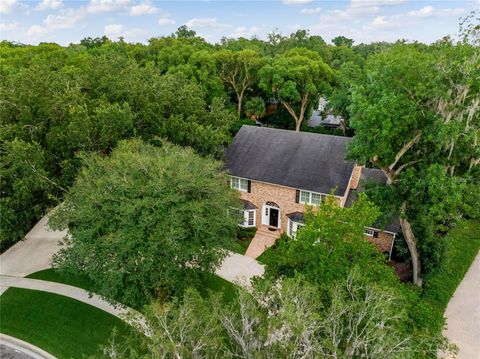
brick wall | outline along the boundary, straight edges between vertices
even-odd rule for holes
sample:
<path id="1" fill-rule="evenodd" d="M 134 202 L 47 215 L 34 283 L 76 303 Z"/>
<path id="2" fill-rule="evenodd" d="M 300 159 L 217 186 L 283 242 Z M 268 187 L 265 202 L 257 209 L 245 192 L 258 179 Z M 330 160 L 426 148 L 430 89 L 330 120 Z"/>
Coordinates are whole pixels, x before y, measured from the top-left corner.
<path id="1" fill-rule="evenodd" d="M 251 193 L 241 192 L 241 198 L 249 201 L 255 205 L 258 208 L 256 212 L 256 222 L 258 228 L 262 223 L 262 208 L 265 203 L 269 201 L 276 203 L 280 208 L 280 227 L 283 233 L 287 231 L 287 227 L 288 219 L 285 215 L 294 212 L 305 212 L 305 204 L 295 203 L 296 195 L 296 189 L 259 182 L 251 180 Z"/>
<path id="2" fill-rule="evenodd" d="M 353 169 L 351 178 L 350 183 L 350 189 L 357 189 L 358 187 L 359 182 L 361 174 L 362 166 L 356 165 L 356 163 Z"/>
<path id="3" fill-rule="evenodd" d="M 365 236 L 366 239 L 374 243 L 375 245 L 381 253 L 390 253 L 394 239 L 394 235 L 390 233 L 378 231 L 378 237 L 376 238 L 368 236 Z"/>

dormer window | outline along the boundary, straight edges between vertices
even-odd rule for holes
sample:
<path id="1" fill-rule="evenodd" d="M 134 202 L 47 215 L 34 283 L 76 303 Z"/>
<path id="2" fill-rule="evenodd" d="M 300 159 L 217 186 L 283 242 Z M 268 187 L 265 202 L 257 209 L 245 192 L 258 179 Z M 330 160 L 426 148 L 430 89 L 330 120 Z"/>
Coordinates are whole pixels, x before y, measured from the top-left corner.
<path id="1" fill-rule="evenodd" d="M 249 180 L 237 177 L 233 177 L 233 175 L 230 179 L 231 188 L 239 190 L 244 192 L 248 192 L 249 190 Z"/>

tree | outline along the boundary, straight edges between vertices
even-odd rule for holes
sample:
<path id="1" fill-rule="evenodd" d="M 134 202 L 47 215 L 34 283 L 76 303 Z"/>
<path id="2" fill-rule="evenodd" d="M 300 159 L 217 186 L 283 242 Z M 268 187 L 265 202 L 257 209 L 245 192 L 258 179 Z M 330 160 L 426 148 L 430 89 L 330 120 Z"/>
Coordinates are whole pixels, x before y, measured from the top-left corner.
<path id="1" fill-rule="evenodd" d="M 39 143 L 27 143 L 16 138 L 12 141 L 3 141 L 0 150 L 0 168 L 1 172 L 0 185 L 0 248 L 2 252 L 22 237 L 25 232 L 33 225 L 36 220 L 44 214 L 44 205 L 52 202 L 50 195 L 55 184 L 49 179 L 49 175 L 45 168 L 45 154 Z"/>
<path id="2" fill-rule="evenodd" d="M 187 25 L 182 25 L 176 30 L 174 34 L 172 34 L 172 37 L 177 38 L 192 38 L 196 37 L 196 33 L 195 31 L 188 28 Z"/>
<path id="3" fill-rule="evenodd" d="M 350 48 L 351 48 L 354 42 L 354 40 L 343 36 L 337 36 L 331 40 L 334 45 L 337 46 L 344 46 Z"/>
<path id="4" fill-rule="evenodd" d="M 442 211 L 445 222 L 459 215 L 458 199 L 463 187 L 461 178 L 446 175 L 448 161 L 448 144 L 459 135 L 458 121 L 451 121 L 439 113 L 437 109 L 439 99 L 446 95 L 445 88 L 438 82 L 439 76 L 434 56 L 411 45 L 400 44 L 392 47 L 389 51 L 369 57 L 366 66 L 366 74 L 364 83 L 355 87 L 352 99 L 351 114 L 351 124 L 357 133 L 349 148 L 349 156 L 361 163 L 370 163 L 383 171 L 387 178 L 387 184 L 392 187 L 382 190 L 391 191 L 388 206 L 400 214 L 402 231 L 412 257 L 413 273 L 413 280 L 416 285 L 421 285 L 421 262 L 417 238 L 426 241 L 424 237 L 433 235 L 432 227 L 438 219 L 433 215 L 428 217 L 427 212 L 437 213 Z M 428 199 L 417 188 L 432 188 L 427 193 Z M 434 193 L 436 188 L 441 188 L 438 193 L 444 193 L 446 197 L 440 198 Z M 437 172 L 439 164 L 444 171 Z M 421 197 L 425 205 L 417 202 Z M 465 153 L 469 161 L 471 153 Z M 434 172 L 439 176 L 431 176 Z M 474 126 L 470 131 L 476 131 Z M 447 207 L 447 203 L 453 204 Z"/>
<path id="5" fill-rule="evenodd" d="M 371 242 L 364 239 L 364 228 L 371 226 L 379 214 L 378 209 L 363 195 L 349 208 L 343 208 L 338 205 L 335 198 L 329 197 L 314 213 L 310 212 L 306 218 L 306 225 L 297 233 L 295 241 L 287 237 L 280 238 L 275 245 L 274 250 L 265 255 L 266 271 L 266 276 L 270 278 L 277 278 L 281 276 L 294 277 L 296 273 L 300 273 L 309 281 L 327 290 L 338 280 L 346 278 L 350 270 L 355 267 L 364 268 L 364 276 L 375 282 L 395 283 L 395 279 L 392 271 L 384 266 L 385 258 L 378 251 Z"/>
<path id="6" fill-rule="evenodd" d="M 257 72 L 261 65 L 262 61 L 261 55 L 252 50 L 245 49 L 237 52 L 235 52 L 228 50 L 221 50 L 215 53 L 218 74 L 222 81 L 228 85 L 234 92 L 237 100 L 237 114 L 240 118 L 242 111 L 243 99 L 246 91 L 252 88 L 252 86 L 257 82 Z"/>
<path id="7" fill-rule="evenodd" d="M 333 81 L 334 74 L 331 68 L 326 64 L 323 61 L 317 53 L 304 49 L 293 49 L 281 55 L 278 55 L 264 65 L 258 73 L 260 79 L 259 86 L 265 91 L 277 97 L 278 99 L 294 119 L 296 131 L 299 131 L 307 109 L 311 101 L 317 101 L 319 95 L 325 91 Z"/>
<path id="8" fill-rule="evenodd" d="M 253 97 L 246 102 L 245 107 L 245 113 L 248 117 L 252 119 L 257 120 L 261 118 L 265 115 L 266 111 L 266 108 L 265 103 L 262 98 L 258 97 Z"/>
<path id="9" fill-rule="evenodd" d="M 147 323 L 151 336 L 140 335 L 141 347 L 135 346 L 136 342 L 128 342 L 118 345 L 114 344 L 103 350 L 107 358 L 135 358 L 139 357 L 162 358 L 208 358 L 212 357 L 231 358 L 356 358 L 362 357 L 387 358 L 414 358 L 420 355 L 435 355 L 437 346 L 435 340 L 430 339 L 420 344 L 413 339 L 413 334 L 403 329 L 409 319 L 402 307 L 403 301 L 398 295 L 373 284 L 365 284 L 358 271 L 353 271 L 346 280 L 339 281 L 332 289 L 331 301 L 323 301 L 318 294 L 317 287 L 307 282 L 300 276 L 290 279 L 261 283 L 255 287 L 252 294 L 239 291 L 234 303 L 226 303 L 217 297 L 204 299 L 195 291 L 188 290 L 182 302 L 176 300 L 166 305 L 154 304 L 147 311 Z"/>
<path id="10" fill-rule="evenodd" d="M 82 156 L 85 166 L 67 195 L 63 205 L 50 220 L 54 228 L 69 229 L 70 235 L 65 240 L 66 246 L 55 257 L 54 264 L 68 272 L 82 272 L 94 282 L 94 290 L 110 298 L 134 307 L 139 307 L 153 298 L 166 297 L 179 292 L 198 279 L 198 271 L 211 271 L 222 260 L 224 253 L 222 249 L 227 247 L 233 239 L 236 228 L 235 219 L 227 215 L 227 209 L 237 205 L 235 193 L 226 185 L 226 176 L 221 170 L 223 164 L 206 158 L 201 158 L 192 151 L 163 142 L 157 147 L 143 143 L 139 140 L 121 141 L 109 158 L 94 154 Z"/>

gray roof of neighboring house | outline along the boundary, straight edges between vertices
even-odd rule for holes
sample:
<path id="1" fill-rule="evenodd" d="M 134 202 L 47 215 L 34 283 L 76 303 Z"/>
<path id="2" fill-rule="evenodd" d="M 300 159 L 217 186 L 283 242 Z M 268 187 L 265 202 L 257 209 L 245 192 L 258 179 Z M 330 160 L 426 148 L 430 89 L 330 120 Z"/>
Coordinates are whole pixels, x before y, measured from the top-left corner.
<path id="1" fill-rule="evenodd" d="M 345 160 L 346 145 L 352 138 L 311 133 L 250 126 L 242 126 L 226 152 L 226 167 L 231 175 L 264 182 L 328 194 L 335 188 L 335 195 L 344 195 L 353 170 L 354 162 Z"/>
<path id="2" fill-rule="evenodd" d="M 298 212 L 294 212 L 286 215 L 288 218 L 295 222 L 302 223 L 304 223 L 304 213 Z"/>
<path id="3" fill-rule="evenodd" d="M 317 110 L 313 112 L 312 116 L 308 119 L 307 124 L 310 127 L 318 127 L 322 125 L 326 126 L 335 127 L 339 127 L 341 123 L 342 119 L 340 116 L 336 116 L 332 114 L 328 114 L 323 118 L 320 111 L 318 110 Z"/>
<path id="4" fill-rule="evenodd" d="M 257 208 L 252 202 L 242 199 L 241 200 L 243 204 L 243 209 L 246 210 L 250 210 L 257 209 Z"/>
<path id="5" fill-rule="evenodd" d="M 351 207 L 353 203 L 357 198 L 357 194 L 365 191 L 365 185 L 368 183 L 373 183 L 386 184 L 387 179 L 384 173 L 380 170 L 376 169 L 362 168 L 361 176 L 357 190 L 350 190 L 347 198 L 345 203 L 345 207 Z M 396 233 L 401 230 L 399 218 L 396 216 L 392 222 L 384 225 L 378 222 L 374 223 L 370 228 L 382 229 L 391 232 Z"/>

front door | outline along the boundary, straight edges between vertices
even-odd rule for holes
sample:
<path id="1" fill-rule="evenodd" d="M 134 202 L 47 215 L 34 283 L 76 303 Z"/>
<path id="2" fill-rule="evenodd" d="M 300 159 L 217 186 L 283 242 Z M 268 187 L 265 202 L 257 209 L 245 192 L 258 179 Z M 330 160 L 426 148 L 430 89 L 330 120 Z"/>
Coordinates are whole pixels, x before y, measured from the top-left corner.
<path id="1" fill-rule="evenodd" d="M 274 208 L 270 208 L 269 225 L 271 226 L 278 227 L 278 224 L 279 210 Z"/>

